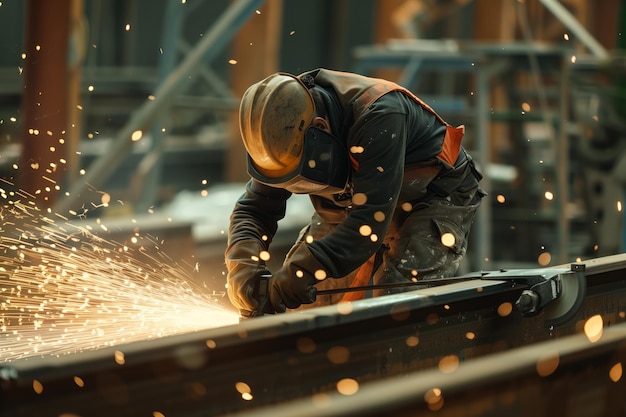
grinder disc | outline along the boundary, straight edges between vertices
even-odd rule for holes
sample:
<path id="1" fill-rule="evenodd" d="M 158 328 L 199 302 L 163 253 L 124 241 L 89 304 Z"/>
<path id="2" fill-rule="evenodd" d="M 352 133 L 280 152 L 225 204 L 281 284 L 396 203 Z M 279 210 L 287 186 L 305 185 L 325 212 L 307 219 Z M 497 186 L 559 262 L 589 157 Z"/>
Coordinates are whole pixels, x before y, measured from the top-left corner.
<path id="1" fill-rule="evenodd" d="M 558 298 L 547 304 L 543 309 L 545 319 L 548 326 L 558 326 L 570 320 L 579 310 L 583 303 L 586 292 L 586 278 L 584 272 L 568 272 L 561 275 L 561 292 Z"/>

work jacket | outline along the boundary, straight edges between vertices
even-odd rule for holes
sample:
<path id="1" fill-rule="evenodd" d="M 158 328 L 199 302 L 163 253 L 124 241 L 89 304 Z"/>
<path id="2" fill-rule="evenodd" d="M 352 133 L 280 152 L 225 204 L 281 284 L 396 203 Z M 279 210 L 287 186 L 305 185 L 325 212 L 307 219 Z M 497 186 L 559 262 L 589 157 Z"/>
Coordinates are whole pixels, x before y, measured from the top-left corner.
<path id="1" fill-rule="evenodd" d="M 469 174 L 469 157 L 461 147 L 464 127 L 451 127 L 429 106 L 405 88 L 389 81 L 325 69 L 319 69 L 299 75 L 306 84 L 315 83 L 311 88 L 323 88 L 332 132 L 345 145 L 350 157 L 351 174 L 346 191 L 332 195 L 310 195 L 313 207 L 326 222 L 336 225 L 327 235 L 308 243 L 308 248 L 319 264 L 323 265 L 329 277 L 343 277 L 360 266 L 380 247 L 395 211 L 402 205 L 403 210 L 410 211 L 412 206 L 434 197 L 444 197 L 458 187 L 470 188 L 477 185 L 478 177 Z M 247 242 L 256 242 L 264 248 L 268 247 L 277 229 L 277 221 L 284 217 L 287 200 L 292 193 L 282 189 L 270 187 L 252 179 L 246 186 L 246 191 L 237 202 L 231 217 L 228 247 Z"/>

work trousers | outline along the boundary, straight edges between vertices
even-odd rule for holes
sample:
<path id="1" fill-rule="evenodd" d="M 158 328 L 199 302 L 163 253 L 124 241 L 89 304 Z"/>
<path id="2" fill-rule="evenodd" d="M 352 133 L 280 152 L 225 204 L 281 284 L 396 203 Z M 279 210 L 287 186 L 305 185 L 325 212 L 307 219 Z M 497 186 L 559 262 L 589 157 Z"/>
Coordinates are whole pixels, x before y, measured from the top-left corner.
<path id="1" fill-rule="evenodd" d="M 447 197 L 434 197 L 426 201 L 417 202 L 408 208 L 405 204 L 396 209 L 380 250 L 367 261 L 363 266 L 344 277 L 327 279 L 318 283 L 315 287 L 319 290 L 347 288 L 354 284 L 361 285 L 415 282 L 442 279 L 455 275 L 467 251 L 469 234 L 481 199 L 484 193 L 477 187 L 466 192 L 454 191 Z M 403 292 L 417 289 L 416 287 L 405 286 L 366 291 L 338 293 L 318 296 L 314 303 L 301 306 L 300 309 L 333 304 L 343 301 L 351 301 L 361 298 Z M 328 234 L 336 225 L 325 222 L 316 212 L 310 224 L 302 230 L 296 243 L 287 255 L 286 261 L 298 245 L 302 245 L 306 235 L 312 235 L 315 240 Z"/>

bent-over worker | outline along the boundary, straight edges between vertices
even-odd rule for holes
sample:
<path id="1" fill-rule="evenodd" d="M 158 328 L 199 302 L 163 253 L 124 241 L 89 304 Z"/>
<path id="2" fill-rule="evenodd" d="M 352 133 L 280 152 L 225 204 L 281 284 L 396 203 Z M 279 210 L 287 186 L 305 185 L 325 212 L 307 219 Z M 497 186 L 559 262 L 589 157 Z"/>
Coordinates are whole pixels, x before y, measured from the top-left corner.
<path id="1" fill-rule="evenodd" d="M 264 262 L 280 219 L 284 218 L 287 201 L 293 193 L 309 195 L 315 211 L 309 224 L 304 228 L 279 269 L 269 277 L 269 297 L 273 311 L 281 312 L 307 305 L 326 305 L 363 297 L 363 291 L 316 295 L 317 290 L 438 279 L 454 276 L 466 252 L 471 224 L 484 193 L 478 185 L 482 177 L 461 144 L 465 126 L 453 127 L 408 89 L 389 81 L 325 69 L 316 69 L 297 76 L 285 73 L 276 73 L 249 87 L 243 96 L 240 107 L 240 131 L 247 152 L 249 180 L 231 215 L 226 253 L 228 295 L 232 304 L 246 317 L 259 308 L 254 293 L 259 277 L 270 274 Z M 374 296 L 405 290 L 409 287 L 373 291 Z"/>

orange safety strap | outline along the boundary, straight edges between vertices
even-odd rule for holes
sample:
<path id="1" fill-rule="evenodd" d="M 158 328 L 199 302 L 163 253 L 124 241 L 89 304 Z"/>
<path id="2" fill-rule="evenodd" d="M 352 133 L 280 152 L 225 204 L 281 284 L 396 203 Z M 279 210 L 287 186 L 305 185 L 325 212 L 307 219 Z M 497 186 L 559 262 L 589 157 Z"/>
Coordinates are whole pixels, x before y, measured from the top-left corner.
<path id="1" fill-rule="evenodd" d="M 465 128 L 463 125 L 456 127 L 452 127 L 451 125 L 447 125 L 441 152 L 435 157 L 438 159 L 448 168 L 452 168 L 454 165 L 459 155 L 461 146 L 461 142 L 464 136 Z"/>
<path id="2" fill-rule="evenodd" d="M 374 254 L 360 267 L 355 276 L 349 287 L 356 287 L 368 285 L 372 276 L 375 258 L 377 254 Z M 363 299 L 365 295 L 365 291 L 351 291 L 344 294 L 341 301 L 354 301 L 358 300 Z"/>
<path id="3" fill-rule="evenodd" d="M 435 116 L 440 122 L 446 126 L 446 131 L 442 145 L 442 151 L 435 157 L 439 160 L 448 168 L 452 168 L 456 161 L 460 152 L 461 144 L 466 129 L 463 125 L 456 127 L 449 125 L 435 110 L 409 90 L 395 83 L 385 80 L 377 79 L 377 83 L 366 88 L 353 103 L 353 108 L 355 112 L 362 113 L 375 101 L 383 95 L 391 91 L 400 91 L 409 96 L 426 110 Z M 346 90 L 351 85 L 348 80 L 363 80 L 362 76 L 350 74 L 345 74 L 335 73 L 336 78 L 341 80 L 336 86 L 340 93 L 347 93 L 347 91 L 342 91 L 342 87 L 346 86 Z M 350 154 L 351 163 L 354 169 L 358 170 L 358 161 Z"/>
<path id="4" fill-rule="evenodd" d="M 354 156 L 350 152 L 349 157 L 350 161 L 353 169 L 355 170 L 353 171 L 358 171 L 359 165 L 359 163 Z"/>

